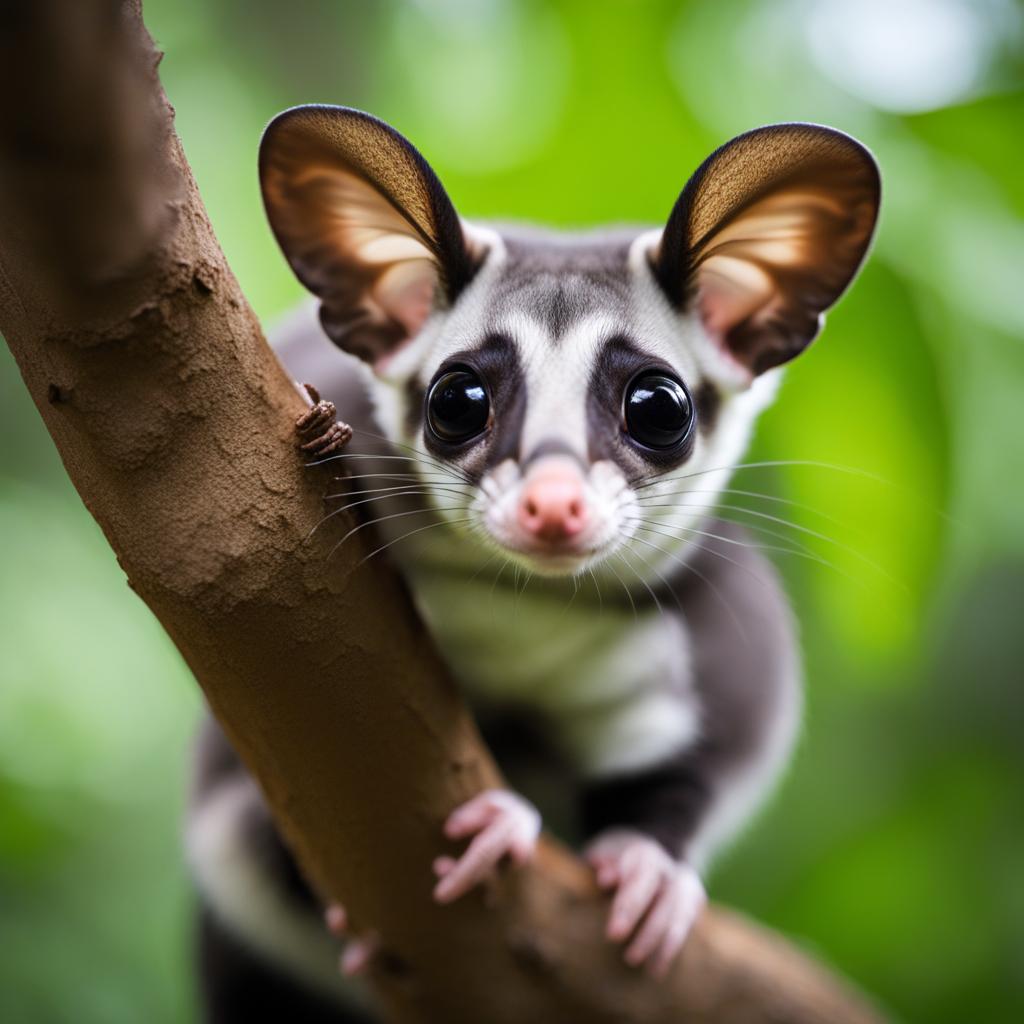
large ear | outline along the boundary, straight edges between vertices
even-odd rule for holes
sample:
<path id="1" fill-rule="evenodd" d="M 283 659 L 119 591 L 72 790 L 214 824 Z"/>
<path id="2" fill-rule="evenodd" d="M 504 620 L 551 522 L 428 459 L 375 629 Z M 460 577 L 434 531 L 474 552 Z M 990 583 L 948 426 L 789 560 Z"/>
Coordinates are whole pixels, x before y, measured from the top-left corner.
<path id="1" fill-rule="evenodd" d="M 753 375 L 799 355 L 820 330 L 823 312 L 839 298 L 862 262 L 874 230 L 880 197 L 880 178 L 874 159 L 860 143 L 840 132 L 812 124 L 785 124 L 760 128 L 737 137 L 710 156 L 688 182 L 673 209 L 651 263 L 669 298 L 680 308 L 697 308 L 710 336 Z"/>
<path id="2" fill-rule="evenodd" d="M 328 335 L 341 347 L 377 365 L 419 330 L 436 304 L 451 304 L 474 273 L 458 217 L 437 177 L 417 150 L 391 127 L 365 113 L 342 107 L 306 106 L 284 111 L 269 124 L 261 143 L 259 161 L 262 192 L 269 220 L 284 254 L 301 282 L 321 299 L 321 320 Z"/>

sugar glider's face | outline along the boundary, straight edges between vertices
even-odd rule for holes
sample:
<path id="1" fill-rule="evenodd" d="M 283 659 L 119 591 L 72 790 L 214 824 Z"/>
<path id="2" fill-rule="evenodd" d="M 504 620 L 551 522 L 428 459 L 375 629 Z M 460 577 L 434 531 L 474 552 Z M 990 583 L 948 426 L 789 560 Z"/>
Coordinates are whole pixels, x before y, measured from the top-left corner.
<path id="1" fill-rule="evenodd" d="M 699 535 L 684 525 L 707 511 L 745 445 L 751 425 L 771 389 L 772 370 L 804 350 L 820 329 L 823 313 L 842 293 L 863 259 L 875 225 L 879 195 L 878 170 L 866 150 L 843 133 L 813 125 L 774 125 L 739 136 L 710 156 L 683 188 L 664 229 L 567 236 L 520 229 L 498 231 L 461 222 L 436 177 L 419 153 L 393 129 L 366 114 L 343 108 L 304 106 L 281 114 L 268 128 L 259 156 L 264 196 L 272 227 L 297 276 L 321 299 L 321 320 L 329 337 L 372 367 L 381 421 L 393 440 L 420 453 L 421 478 L 445 516 L 528 568 L 547 575 L 578 573 L 617 552 L 649 559 L 672 538 Z"/>
<path id="2" fill-rule="evenodd" d="M 472 517 L 477 533 L 533 571 L 545 574 L 576 573 L 627 545 L 662 544 L 665 539 L 642 533 L 641 512 L 656 518 L 657 511 L 640 505 L 658 481 L 717 462 L 732 462 L 736 454 L 721 450 L 730 433 L 721 429 L 722 385 L 711 377 L 698 356 L 699 336 L 692 326 L 678 323 L 654 278 L 647 256 L 657 236 L 628 232 L 569 238 L 524 231 L 490 232 L 467 226 L 464 233 L 484 259 L 471 282 L 449 310 L 439 313 L 380 369 L 382 416 L 395 437 L 459 474 L 467 499 L 453 501 L 452 480 L 428 471 L 451 518 Z"/>

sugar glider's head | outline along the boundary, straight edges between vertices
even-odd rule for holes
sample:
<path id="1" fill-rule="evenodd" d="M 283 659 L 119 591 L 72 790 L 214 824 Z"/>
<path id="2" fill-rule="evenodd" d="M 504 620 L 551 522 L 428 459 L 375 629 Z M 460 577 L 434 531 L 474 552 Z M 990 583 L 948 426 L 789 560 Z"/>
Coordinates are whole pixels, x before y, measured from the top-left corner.
<path id="1" fill-rule="evenodd" d="M 671 522 L 671 537 L 685 537 L 686 523 L 708 510 L 746 443 L 754 418 L 772 391 L 773 370 L 800 353 L 819 332 L 824 312 L 847 287 L 865 255 L 876 221 L 880 187 L 876 164 L 862 145 L 836 130 L 802 123 L 770 126 L 741 135 L 712 154 L 686 183 L 662 230 L 618 230 L 573 236 L 475 226 L 460 219 L 438 179 L 419 152 L 395 130 L 367 114 L 344 108 L 314 106 L 285 111 L 267 129 L 260 152 L 261 183 L 271 225 L 296 275 L 321 300 L 321 320 L 328 337 L 371 369 L 381 422 L 392 440 L 422 453 L 422 486 L 434 492 L 437 508 L 531 570 L 553 575 L 579 572 L 616 552 L 663 546 L 654 527 Z"/>

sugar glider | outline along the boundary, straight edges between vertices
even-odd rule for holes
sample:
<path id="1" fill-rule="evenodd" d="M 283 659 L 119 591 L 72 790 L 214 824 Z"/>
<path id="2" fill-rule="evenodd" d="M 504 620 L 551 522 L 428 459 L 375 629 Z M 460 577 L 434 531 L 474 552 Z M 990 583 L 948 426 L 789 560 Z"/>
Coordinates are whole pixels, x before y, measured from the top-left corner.
<path id="1" fill-rule="evenodd" d="M 278 343 L 292 376 L 317 384 L 354 430 L 340 451 L 327 402 L 316 403 L 302 427 L 327 432 L 310 447 L 349 475 L 337 508 L 349 508 L 375 526 L 375 546 L 396 564 L 511 781 L 509 791 L 481 793 L 443 825 L 453 853 L 435 863 L 437 900 L 457 900 L 503 864 L 529 860 L 542 822 L 579 843 L 611 898 L 607 934 L 630 963 L 661 974 L 671 965 L 705 899 L 700 876 L 713 852 L 750 816 L 786 762 L 800 714 L 800 669 L 790 612 L 773 569 L 743 531 L 713 512 L 786 363 L 805 349 L 865 258 L 881 198 L 879 172 L 867 149 L 840 131 L 811 124 L 775 124 L 740 135 L 713 153 L 688 180 L 662 228 L 564 233 L 463 221 L 423 156 L 393 128 L 364 112 L 311 105 L 283 112 L 266 129 L 258 163 L 269 222 L 289 264 L 319 303 L 295 315 Z M 203 899 L 203 992 L 209 1021 L 262 1019 L 280 1004 L 288 1021 L 363 1019 L 316 902 L 278 838 L 259 794 L 212 721 L 201 738 L 186 844 Z M 355 974 L 373 953 L 376 936 L 349 936 L 342 964 Z M 335 906 L 326 917 L 336 934 L 345 931 L 344 910 Z"/>

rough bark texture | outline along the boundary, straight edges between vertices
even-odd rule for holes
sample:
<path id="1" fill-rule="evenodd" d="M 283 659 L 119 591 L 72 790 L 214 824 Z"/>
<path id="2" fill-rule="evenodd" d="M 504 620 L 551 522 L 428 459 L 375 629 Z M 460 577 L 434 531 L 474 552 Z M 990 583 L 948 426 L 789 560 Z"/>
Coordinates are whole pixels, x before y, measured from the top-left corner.
<path id="1" fill-rule="evenodd" d="M 328 559 L 346 524 L 336 521 L 306 540 L 321 515 L 325 479 L 295 456 L 292 430 L 302 403 L 273 356 L 216 242 L 173 128 L 173 114 L 157 82 L 157 55 L 133 3 L 122 0 L 27 0 L 0 7 L 0 326 L 79 493 L 102 527 L 130 581 L 176 642 L 233 742 L 257 777 L 302 866 L 322 892 L 344 899 L 356 926 L 379 928 L 388 949 L 374 978 L 391 1020 L 404 1022 L 681 1021 L 721 1024 L 864 1024 L 878 1019 L 857 996 L 777 938 L 718 908 L 706 912 L 670 980 L 660 985 L 624 967 L 602 936 L 606 907 L 580 862 L 553 843 L 545 843 L 535 865 L 504 880 L 488 901 L 477 895 L 445 908 L 431 902 L 431 860 L 443 850 L 440 823 L 455 804 L 498 780 L 498 774 L 397 580 L 377 560 L 357 569 L 365 549 L 353 540 Z"/>

